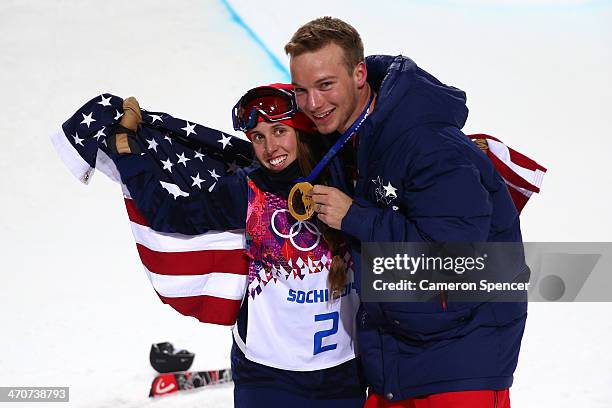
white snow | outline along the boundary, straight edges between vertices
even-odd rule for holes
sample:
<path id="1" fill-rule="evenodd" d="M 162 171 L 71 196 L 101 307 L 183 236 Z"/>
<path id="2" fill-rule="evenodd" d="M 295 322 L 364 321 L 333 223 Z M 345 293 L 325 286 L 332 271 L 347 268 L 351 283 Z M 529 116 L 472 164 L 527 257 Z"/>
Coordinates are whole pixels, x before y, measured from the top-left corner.
<path id="1" fill-rule="evenodd" d="M 88 187 L 77 182 L 60 161 L 47 138 L 83 103 L 100 92 L 137 96 L 143 107 L 163 111 L 231 133 L 230 109 L 242 92 L 252 86 L 288 79 L 218 1 L 69 1 L 18 0 L 0 2 L 0 88 L 3 100 L 0 111 L 0 241 L 3 261 L 0 291 L 0 386 L 70 386 L 70 407 L 223 407 L 232 405 L 232 386 L 223 386 L 153 401 L 146 396 L 154 373 L 147 360 L 150 343 L 169 340 L 196 353 L 195 370 L 229 366 L 230 329 L 202 324 L 177 314 L 157 299 L 140 265 L 118 187 L 99 173 Z M 283 64 L 288 62 L 281 49 L 296 28 L 315 16 L 334 15 L 351 22 L 363 35 L 367 53 L 405 54 L 445 82 L 466 90 L 471 113 L 466 132 L 489 132 L 548 167 L 542 193 L 533 197 L 523 215 L 523 229 L 525 241 L 612 241 L 612 218 L 609 213 L 612 179 L 607 167 L 611 150 L 612 38 L 611 8 L 606 2 L 539 1 L 532 7 L 526 2 L 434 1 L 309 1 L 304 3 L 242 0 L 229 2 Z M 612 331 L 611 303 L 530 304 L 530 314 L 512 396 L 514 407 L 611 407 L 612 355 L 607 345 Z"/>

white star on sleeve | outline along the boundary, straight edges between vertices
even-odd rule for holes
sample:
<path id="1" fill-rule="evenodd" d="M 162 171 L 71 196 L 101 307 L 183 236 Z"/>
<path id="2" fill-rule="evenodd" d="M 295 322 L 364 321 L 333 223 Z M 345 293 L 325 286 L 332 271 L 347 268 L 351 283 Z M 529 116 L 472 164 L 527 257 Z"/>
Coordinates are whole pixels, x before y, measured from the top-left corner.
<path id="1" fill-rule="evenodd" d="M 173 164 L 169 158 L 165 161 L 161 161 L 162 165 L 163 163 L 163 168 L 164 170 L 168 170 L 171 174 L 172 172 L 171 167 L 172 169 Z"/>
<path id="2" fill-rule="evenodd" d="M 190 176 L 192 178 L 193 182 L 192 187 L 197 185 L 197 187 L 201 189 L 201 183 L 205 181 L 204 179 L 200 179 L 199 173 L 195 176 L 196 177 Z"/>
<path id="3" fill-rule="evenodd" d="M 163 120 L 160 115 L 149 114 L 149 115 L 152 119 L 151 123 L 153 124 L 156 120 L 160 120 L 158 121 L 163 122 Z"/>
<path id="4" fill-rule="evenodd" d="M 389 181 L 388 183 L 385 187 L 384 185 L 383 188 L 385 191 L 385 197 L 392 197 L 396 198 L 397 196 L 397 192 L 396 194 L 397 188 L 393 187 Z"/>
<path id="5" fill-rule="evenodd" d="M 176 154 L 178 158 L 178 162 L 176 163 L 182 163 L 186 168 L 187 166 L 186 162 L 190 160 L 192 159 L 190 159 L 185 157 L 184 151 L 181 155 Z"/>
<path id="6" fill-rule="evenodd" d="M 82 124 L 86 124 L 89 129 L 91 123 L 97 120 L 92 118 L 93 112 L 90 112 L 89 116 L 82 113 L 83 119 L 83 121 L 79 123 Z"/>
<path id="7" fill-rule="evenodd" d="M 105 127 L 103 127 L 92 137 L 96 138 L 96 141 L 99 141 L 99 138 L 104 136 L 105 138 L 106 136 L 105 132 L 104 134 Z"/>
<path id="8" fill-rule="evenodd" d="M 104 97 L 104 95 L 101 95 L 101 101 L 97 102 L 97 104 L 99 104 L 103 106 L 111 106 L 110 101 L 110 100 L 112 97 L 110 96 L 107 98 Z"/>
<path id="9" fill-rule="evenodd" d="M 157 149 L 158 144 L 153 137 L 151 140 L 146 140 L 148 144 L 148 149 L 151 149 L 157 152 L 156 147 Z"/>
<path id="10" fill-rule="evenodd" d="M 116 114 L 114 118 L 114 120 L 119 120 L 123 115 L 123 113 L 121 113 L 117 110 L 116 109 Z"/>
<path id="11" fill-rule="evenodd" d="M 80 145 L 84 147 L 83 143 L 82 143 L 84 139 L 79 138 L 78 133 L 76 132 L 74 133 L 76 134 L 71 136 L 74 138 L 74 142 L 76 145 Z"/>
<path id="12" fill-rule="evenodd" d="M 195 151 L 195 154 L 194 159 L 200 159 L 203 163 L 203 159 L 205 155 L 201 153 L 201 148 L 197 150 L 199 151 Z"/>
<path id="13" fill-rule="evenodd" d="M 220 175 L 216 174 L 216 170 L 214 168 L 211 172 L 209 169 L 209 172 L 211 176 L 212 177 L 216 180 L 218 180 L 220 177 Z"/>
<path id="14" fill-rule="evenodd" d="M 186 127 L 182 128 L 180 128 L 186 132 L 186 136 L 188 136 L 192 133 L 196 135 L 198 134 L 194 131 L 195 124 L 190 124 L 187 120 L 186 122 Z"/>
<path id="15" fill-rule="evenodd" d="M 231 136 L 227 136 L 222 133 L 221 134 L 221 139 L 220 139 L 217 141 L 223 145 L 222 149 L 225 149 L 227 145 L 228 145 L 232 146 L 231 141 Z"/>
<path id="16" fill-rule="evenodd" d="M 169 136 L 169 134 L 166 134 L 164 137 L 165 141 L 166 139 L 172 146 L 172 140 Z"/>

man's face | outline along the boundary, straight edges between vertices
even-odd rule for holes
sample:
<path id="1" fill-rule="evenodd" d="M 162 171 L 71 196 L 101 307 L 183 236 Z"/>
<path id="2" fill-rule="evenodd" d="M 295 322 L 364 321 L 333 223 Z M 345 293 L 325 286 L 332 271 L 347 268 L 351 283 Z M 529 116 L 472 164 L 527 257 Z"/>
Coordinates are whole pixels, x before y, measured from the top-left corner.
<path id="1" fill-rule="evenodd" d="M 361 63 L 350 75 L 347 69 L 342 48 L 334 43 L 330 43 L 318 50 L 301 54 L 292 58 L 290 62 L 290 68 L 298 105 L 303 112 L 315 123 L 320 133 L 327 134 L 337 131 L 344 132 L 358 116 L 359 89 L 365 82 L 365 67 Z"/>

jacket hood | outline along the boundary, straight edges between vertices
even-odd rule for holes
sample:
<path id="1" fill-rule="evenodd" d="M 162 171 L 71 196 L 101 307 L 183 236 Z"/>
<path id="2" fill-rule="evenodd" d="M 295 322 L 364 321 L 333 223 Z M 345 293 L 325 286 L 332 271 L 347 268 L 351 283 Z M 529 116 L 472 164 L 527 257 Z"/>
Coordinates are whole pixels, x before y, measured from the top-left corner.
<path id="1" fill-rule="evenodd" d="M 438 123 L 456 127 L 461 129 L 464 125 L 468 115 L 465 92 L 457 88 L 445 85 L 428 73 L 417 66 L 415 62 L 409 58 L 402 56 L 373 55 L 366 58 L 367 71 L 369 84 L 378 95 L 377 104 L 371 116 L 372 123 L 375 128 L 385 123 L 395 109 L 401 109 L 401 130 L 405 130 L 430 123 Z"/>

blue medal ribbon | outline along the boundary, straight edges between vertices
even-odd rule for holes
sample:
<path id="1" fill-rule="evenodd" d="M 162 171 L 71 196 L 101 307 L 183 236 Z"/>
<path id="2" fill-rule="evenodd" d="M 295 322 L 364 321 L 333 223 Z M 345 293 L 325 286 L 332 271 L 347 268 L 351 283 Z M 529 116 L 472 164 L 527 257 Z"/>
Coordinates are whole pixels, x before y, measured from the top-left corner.
<path id="1" fill-rule="evenodd" d="M 309 175 L 305 178 L 300 178 L 294 181 L 297 182 L 306 182 L 310 183 L 314 181 L 329 162 L 355 133 L 356 133 L 369 114 L 371 104 L 374 97 L 374 93 L 372 91 L 366 106 L 359 116 L 351 126 L 351 127 L 344 132 L 342 134 L 335 143 L 323 157 L 319 163 L 315 166 Z"/>

